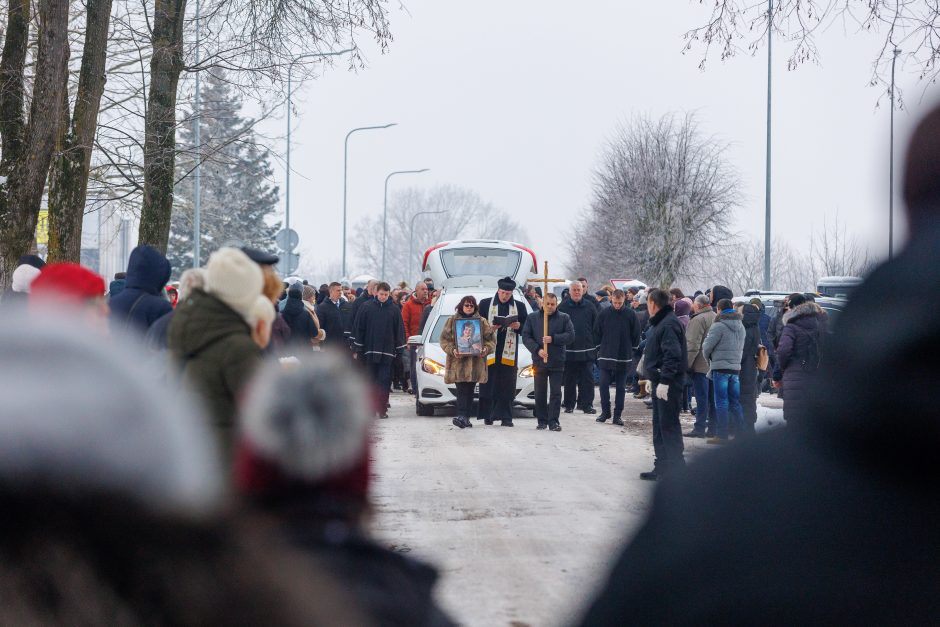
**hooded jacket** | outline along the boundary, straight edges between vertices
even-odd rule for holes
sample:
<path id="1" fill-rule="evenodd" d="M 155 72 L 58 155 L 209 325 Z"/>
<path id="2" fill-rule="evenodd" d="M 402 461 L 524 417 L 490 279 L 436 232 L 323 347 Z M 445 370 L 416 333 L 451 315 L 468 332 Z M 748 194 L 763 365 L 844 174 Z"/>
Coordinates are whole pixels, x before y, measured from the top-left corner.
<path id="1" fill-rule="evenodd" d="M 643 355 L 644 365 L 653 384 L 684 385 L 687 360 L 688 361 L 684 329 L 674 314 L 672 306 L 667 305 L 650 318 L 646 343 Z"/>
<path id="2" fill-rule="evenodd" d="M 542 341 L 544 326 L 543 322 L 544 310 L 538 310 L 529 315 L 522 330 L 522 342 L 532 354 L 532 362 L 536 369 L 563 370 L 567 352 L 567 347 L 572 345 L 576 338 L 576 332 L 570 316 L 558 310 L 548 317 L 548 333 L 552 338 L 552 342 L 548 344 L 548 360 L 547 365 L 538 354 L 543 346 Z"/>
<path id="3" fill-rule="evenodd" d="M 373 297 L 361 307 L 356 318 L 354 349 L 365 363 L 376 363 L 391 364 L 393 360 L 407 345 L 400 311 L 390 297 L 384 303 Z"/>
<path id="4" fill-rule="evenodd" d="M 312 351 L 311 341 L 317 338 L 319 331 L 315 322 L 307 310 L 301 297 L 302 291 L 292 288 L 288 293 L 287 302 L 281 314 L 290 328 L 289 345 L 295 348 L 305 348 Z"/>
<path id="5" fill-rule="evenodd" d="M 783 314 L 783 328 L 781 332 L 776 354 L 779 369 L 782 374 L 783 388 L 783 397 L 785 401 L 800 401 L 806 399 L 806 391 L 815 375 L 821 362 L 826 333 L 826 315 L 815 302 L 806 302 Z"/>
<path id="6" fill-rule="evenodd" d="M 743 316 L 736 312 L 719 314 L 712 325 L 702 345 L 702 353 L 710 363 L 710 371 L 740 371 L 742 356 L 746 335 L 742 321 Z"/>
<path id="7" fill-rule="evenodd" d="M 600 311 L 595 321 L 594 330 L 594 339 L 596 344 L 598 367 L 607 370 L 626 370 L 632 362 L 633 355 L 639 344 L 640 338 L 640 328 L 638 319 L 634 311 L 625 304 L 618 310 L 612 306 L 604 308 Z"/>
<path id="8" fill-rule="evenodd" d="M 135 248 L 131 253 L 128 263 L 124 289 L 109 299 L 111 328 L 120 331 L 131 328 L 144 332 L 158 319 L 174 309 L 161 292 L 171 276 L 171 266 L 165 256 L 149 245 L 142 245 Z"/>
<path id="9" fill-rule="evenodd" d="M 566 352 L 565 359 L 569 362 L 577 362 L 594 361 L 596 357 L 596 344 L 594 340 L 594 325 L 598 312 L 598 306 L 595 301 L 588 301 L 586 295 L 578 302 L 573 301 L 570 297 L 558 306 L 558 311 L 566 314 L 570 317 L 575 333 L 574 341 Z"/>
<path id="10" fill-rule="evenodd" d="M 237 411 L 237 401 L 261 360 L 261 350 L 252 339 L 249 326 L 241 316 L 218 298 L 196 288 L 188 297 L 177 306 L 168 331 L 168 346 L 186 381 L 205 400 L 224 451 L 230 450 Z"/>

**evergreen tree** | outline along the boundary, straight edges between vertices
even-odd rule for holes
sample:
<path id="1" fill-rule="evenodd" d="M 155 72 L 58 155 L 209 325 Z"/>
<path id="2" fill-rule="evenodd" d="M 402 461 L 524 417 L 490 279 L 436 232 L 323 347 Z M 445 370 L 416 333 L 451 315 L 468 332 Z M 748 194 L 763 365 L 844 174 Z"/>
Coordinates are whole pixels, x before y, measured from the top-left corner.
<path id="1" fill-rule="evenodd" d="M 179 156 L 177 160 L 177 181 L 167 254 L 173 268 L 173 278 L 193 265 L 194 170 L 197 158 L 201 158 L 200 265 L 204 265 L 210 254 L 226 243 L 237 240 L 250 247 L 273 252 L 275 248 L 274 235 L 280 228 L 280 222 L 273 220 L 279 198 L 279 189 L 271 184 L 272 172 L 270 151 L 258 142 L 252 127 L 254 121 L 241 116 L 242 101 L 221 72 L 215 71 L 207 74 L 202 87 L 200 115 L 196 116 L 190 111 L 189 120 L 199 117 L 201 146 L 195 146 L 195 123 L 185 124 L 179 134 Z"/>

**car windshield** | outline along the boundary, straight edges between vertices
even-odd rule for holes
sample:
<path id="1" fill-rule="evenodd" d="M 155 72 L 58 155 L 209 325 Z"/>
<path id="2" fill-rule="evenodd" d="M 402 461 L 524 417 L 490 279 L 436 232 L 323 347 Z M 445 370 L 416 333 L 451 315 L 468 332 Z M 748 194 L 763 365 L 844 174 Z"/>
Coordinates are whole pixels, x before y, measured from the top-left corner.
<path id="1" fill-rule="evenodd" d="M 444 326 L 451 316 L 449 315 L 441 315 L 438 319 L 431 333 L 428 343 L 433 343 L 438 344 L 440 336 L 443 330 Z"/>
<path id="2" fill-rule="evenodd" d="M 442 251 L 441 256 L 445 272 L 448 278 L 467 276 L 487 276 L 500 278 L 506 276 L 515 276 L 519 269 L 523 252 L 517 250 L 482 248 L 456 248 Z"/>

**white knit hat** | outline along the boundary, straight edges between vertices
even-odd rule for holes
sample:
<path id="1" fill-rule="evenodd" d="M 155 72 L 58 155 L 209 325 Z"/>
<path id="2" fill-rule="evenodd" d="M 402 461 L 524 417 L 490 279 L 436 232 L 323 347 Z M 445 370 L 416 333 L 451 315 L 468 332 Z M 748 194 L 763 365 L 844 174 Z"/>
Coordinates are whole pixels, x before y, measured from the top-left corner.
<path id="1" fill-rule="evenodd" d="M 78 500 L 91 496 L 124 497 L 153 511 L 198 516 L 208 514 L 222 503 L 224 483 L 207 420 L 184 390 L 165 388 L 147 355 L 131 341 L 110 342 L 64 314 L 46 312 L 18 314 L 0 324 L 0 453 L 0 491 L 28 492 L 44 488 Z"/>
<path id="2" fill-rule="evenodd" d="M 210 256 L 207 266 L 208 291 L 228 305 L 247 321 L 250 319 L 251 311 L 263 288 L 263 276 L 261 268 L 243 252 L 237 248 L 227 247 L 218 250 Z"/>
<path id="3" fill-rule="evenodd" d="M 24 264 L 17 267 L 14 271 L 12 275 L 11 287 L 14 292 L 23 293 L 28 293 L 32 282 L 40 275 L 40 270 L 31 265 Z"/>

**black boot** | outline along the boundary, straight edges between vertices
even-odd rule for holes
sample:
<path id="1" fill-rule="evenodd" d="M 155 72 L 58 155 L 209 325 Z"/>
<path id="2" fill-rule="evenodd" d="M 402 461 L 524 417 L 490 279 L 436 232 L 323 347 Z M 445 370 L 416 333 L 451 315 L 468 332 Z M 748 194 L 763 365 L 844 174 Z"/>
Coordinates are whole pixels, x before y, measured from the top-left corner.
<path id="1" fill-rule="evenodd" d="M 606 422 L 606 420 L 610 418 L 610 414 L 607 412 L 603 412 L 594 420 L 598 423 L 602 423 Z"/>
<path id="2" fill-rule="evenodd" d="M 469 419 L 468 417 L 463 417 L 462 422 L 463 420 L 463 426 L 466 428 L 471 428 L 473 427 L 472 423 Z"/>
<path id="3" fill-rule="evenodd" d="M 658 474 L 654 469 L 653 471 L 643 472 L 639 474 L 640 480 L 653 481 L 658 481 Z"/>
<path id="4" fill-rule="evenodd" d="M 543 422 L 544 421 L 539 421 L 536 428 L 538 430 L 544 430 L 548 427 L 547 423 Z"/>
<path id="5" fill-rule="evenodd" d="M 501 426 L 506 427 L 513 427 L 514 425 L 512 419 L 504 419 L 506 420 L 501 420 Z"/>
<path id="6" fill-rule="evenodd" d="M 624 426 L 624 424 L 620 416 L 618 415 L 619 416 L 615 416 L 612 422 L 613 425 L 620 426 Z"/>
<path id="7" fill-rule="evenodd" d="M 562 429 L 561 426 L 559 422 L 554 422 L 554 421 L 549 424 L 549 430 L 551 431 L 555 431 L 559 432 L 563 430 Z"/>
<path id="8" fill-rule="evenodd" d="M 462 416 L 458 416 L 453 419 L 452 422 L 453 425 L 461 429 L 465 428 L 464 420 L 465 420 Z"/>

